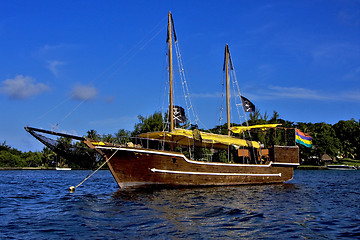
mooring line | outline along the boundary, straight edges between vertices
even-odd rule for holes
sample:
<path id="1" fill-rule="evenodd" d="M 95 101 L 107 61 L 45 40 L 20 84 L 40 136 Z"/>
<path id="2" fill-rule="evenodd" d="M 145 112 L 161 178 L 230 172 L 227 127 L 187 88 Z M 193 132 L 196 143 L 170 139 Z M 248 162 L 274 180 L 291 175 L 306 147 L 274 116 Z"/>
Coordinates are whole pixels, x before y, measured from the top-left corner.
<path id="1" fill-rule="evenodd" d="M 72 186 L 69 189 L 70 192 L 74 192 L 76 188 L 80 186 L 81 185 L 93 175 L 99 170 L 108 162 L 109 162 L 114 155 L 118 152 L 119 148 L 118 148 L 103 164 L 91 174 L 86 177 L 83 181 L 79 183 L 76 187 Z"/>

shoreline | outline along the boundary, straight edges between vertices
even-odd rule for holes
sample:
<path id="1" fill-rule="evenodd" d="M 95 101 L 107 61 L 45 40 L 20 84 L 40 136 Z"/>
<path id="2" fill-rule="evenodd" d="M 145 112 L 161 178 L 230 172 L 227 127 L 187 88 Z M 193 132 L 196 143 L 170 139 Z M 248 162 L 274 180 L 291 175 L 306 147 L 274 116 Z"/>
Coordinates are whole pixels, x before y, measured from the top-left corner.
<path id="1" fill-rule="evenodd" d="M 309 165 L 305 165 L 301 166 L 301 165 L 297 167 L 294 169 L 299 170 L 329 170 L 329 168 L 325 166 L 321 166 Z"/>
<path id="2" fill-rule="evenodd" d="M 6 171 L 7 170 L 56 170 L 56 168 L 54 167 L 0 167 L 0 171 L 2 170 Z M 78 168 L 74 168 L 76 169 L 71 169 L 71 171 L 82 170 L 90 170 L 92 169 Z M 102 170 L 109 170 L 107 169 L 99 169 Z"/>
<path id="3" fill-rule="evenodd" d="M 54 167 L 0 167 L 0 170 L 56 170 L 56 168 Z"/>

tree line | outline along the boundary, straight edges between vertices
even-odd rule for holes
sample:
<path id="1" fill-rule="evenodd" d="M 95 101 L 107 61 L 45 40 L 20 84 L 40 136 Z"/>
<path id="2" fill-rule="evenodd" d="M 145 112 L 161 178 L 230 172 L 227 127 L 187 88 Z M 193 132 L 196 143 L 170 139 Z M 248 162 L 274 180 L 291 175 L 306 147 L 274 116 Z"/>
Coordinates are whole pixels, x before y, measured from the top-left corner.
<path id="1" fill-rule="evenodd" d="M 248 123 L 249 125 L 268 124 L 276 123 L 281 124 L 280 128 L 254 132 L 247 136 L 250 140 L 259 141 L 265 145 L 265 147 L 275 145 L 295 145 L 295 130 L 296 128 L 312 137 L 313 146 L 310 148 L 299 145 L 300 153 L 300 158 L 303 163 L 312 164 L 319 164 L 319 160 L 323 154 L 327 154 L 334 159 L 339 158 L 360 159 L 360 120 L 356 121 L 355 119 L 346 120 L 342 120 L 335 124 L 330 124 L 322 122 L 316 123 L 293 122 L 281 119 L 275 110 L 270 118 L 266 112 L 263 116 L 258 110 L 250 114 Z M 65 158 L 57 154 L 47 147 L 44 147 L 42 151 L 32 152 L 23 152 L 12 147 L 3 142 L 0 146 L 0 167 L 45 167 L 66 166 L 74 168 L 93 168 L 99 165 L 100 158 L 79 149 L 75 158 Z M 87 137 L 97 141 L 102 141 L 117 144 L 124 144 L 140 133 L 155 131 L 162 131 L 166 126 L 163 115 L 159 112 L 156 112 L 148 117 L 138 116 L 139 122 L 135 124 L 133 131 L 122 129 L 113 134 L 100 134 L 93 130 L 87 131 Z M 62 138 L 58 138 L 58 143 L 61 148 L 70 148 L 70 146 L 76 146 L 80 149 L 85 148 L 84 143 L 78 142 L 72 143 L 71 139 Z M 227 134 L 227 128 L 225 124 L 217 126 L 209 130 L 214 133 Z"/>
<path id="2" fill-rule="evenodd" d="M 330 124 L 323 122 L 317 123 L 293 122 L 284 120 L 279 118 L 279 115 L 275 110 L 271 118 L 267 117 L 266 113 L 263 117 L 258 111 L 250 115 L 249 125 L 272 123 L 278 123 L 282 124 L 280 128 L 275 130 L 280 132 L 275 135 L 274 139 L 270 139 L 271 143 L 274 144 L 295 145 L 295 130 L 291 131 L 291 129 L 298 129 L 312 137 L 313 146 L 309 148 L 299 144 L 300 158 L 303 162 L 315 165 L 319 164 L 319 160 L 323 154 L 327 154 L 334 160 L 342 158 L 356 159 L 360 159 L 360 120 L 351 119 L 349 120 L 341 120 L 334 124 Z M 274 129 L 269 131 L 275 131 Z"/>

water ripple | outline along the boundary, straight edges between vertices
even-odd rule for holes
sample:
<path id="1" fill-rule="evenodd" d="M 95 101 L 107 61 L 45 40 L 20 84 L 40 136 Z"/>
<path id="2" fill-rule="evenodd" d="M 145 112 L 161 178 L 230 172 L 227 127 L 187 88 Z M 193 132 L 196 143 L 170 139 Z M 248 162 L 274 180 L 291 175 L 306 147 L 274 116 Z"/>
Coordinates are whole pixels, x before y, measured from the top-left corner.
<path id="1" fill-rule="evenodd" d="M 295 177 L 290 183 L 273 185 L 256 186 L 193 188 L 171 189 L 119 190 L 109 171 L 100 171 L 73 193 L 68 193 L 68 187 L 80 182 L 88 175 L 88 171 L 0 171 L 0 184 L 1 194 L 0 199 L 1 239 L 163 239 L 175 239 L 179 238 L 194 239 L 245 239 L 352 239 L 360 237 L 360 208 L 358 203 L 360 191 L 359 181 L 360 171 L 295 171 Z"/>

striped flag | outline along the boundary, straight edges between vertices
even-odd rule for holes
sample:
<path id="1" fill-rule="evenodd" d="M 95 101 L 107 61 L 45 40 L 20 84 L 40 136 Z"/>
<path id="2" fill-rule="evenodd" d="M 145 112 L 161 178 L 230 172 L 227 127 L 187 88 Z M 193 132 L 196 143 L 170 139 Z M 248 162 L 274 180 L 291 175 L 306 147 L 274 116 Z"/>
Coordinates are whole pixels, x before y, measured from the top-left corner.
<path id="1" fill-rule="evenodd" d="M 303 145 L 307 147 L 312 147 L 312 138 L 311 136 L 306 134 L 302 132 L 297 129 L 294 130 L 296 130 L 295 134 L 296 138 L 296 143 L 302 144 Z"/>

